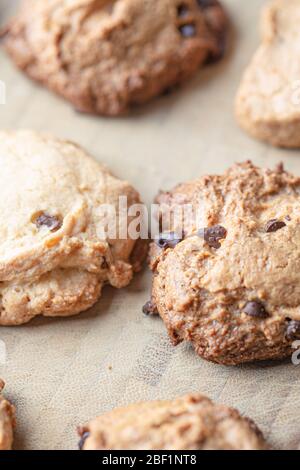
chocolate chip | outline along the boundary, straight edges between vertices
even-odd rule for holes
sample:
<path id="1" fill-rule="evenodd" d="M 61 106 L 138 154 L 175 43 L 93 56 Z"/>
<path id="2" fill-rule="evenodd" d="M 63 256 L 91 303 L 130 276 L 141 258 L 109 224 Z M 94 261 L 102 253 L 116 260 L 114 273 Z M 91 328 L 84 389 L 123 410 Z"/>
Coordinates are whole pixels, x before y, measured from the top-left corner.
<path id="1" fill-rule="evenodd" d="M 265 308 L 261 302 L 257 301 L 251 301 L 247 303 L 243 309 L 243 312 L 252 317 L 259 318 L 266 318 L 269 316 L 265 309 Z"/>
<path id="2" fill-rule="evenodd" d="M 300 337 L 300 321 L 292 320 L 288 324 L 286 332 L 286 336 L 288 340 L 292 340 L 299 339 Z"/>
<path id="3" fill-rule="evenodd" d="M 109 267 L 109 266 L 106 259 L 104 258 L 101 264 L 101 269 L 108 269 Z"/>
<path id="4" fill-rule="evenodd" d="M 281 161 L 275 168 L 275 172 L 279 173 L 280 174 L 285 172 L 284 167 L 283 161 L 282 163 Z"/>
<path id="5" fill-rule="evenodd" d="M 214 51 L 211 51 L 208 56 L 206 60 L 206 65 L 210 65 L 214 64 L 219 61 L 224 57 L 226 49 L 226 44 L 227 42 L 225 34 L 221 35 L 217 42 L 217 46 Z"/>
<path id="6" fill-rule="evenodd" d="M 157 308 L 153 302 L 151 301 L 149 301 L 144 305 L 142 310 L 145 315 L 154 315 L 158 314 L 158 312 Z"/>
<path id="7" fill-rule="evenodd" d="M 88 432 L 84 432 L 81 437 L 80 442 L 79 440 L 78 446 L 79 450 L 83 450 L 84 445 L 86 440 L 90 435 L 90 433 Z"/>
<path id="8" fill-rule="evenodd" d="M 179 30 L 183 37 L 188 38 L 192 37 L 196 35 L 196 28 L 194 24 L 186 24 L 179 27 Z"/>
<path id="9" fill-rule="evenodd" d="M 177 13 L 180 18 L 186 17 L 189 13 L 189 9 L 187 5 L 183 3 L 181 4 L 177 7 Z"/>
<path id="10" fill-rule="evenodd" d="M 177 234 L 174 232 L 170 232 L 168 233 L 164 233 L 160 235 L 158 239 L 155 240 L 155 242 L 159 247 L 163 249 L 168 248 L 173 248 L 179 243 L 182 241 L 182 237 L 181 237 Z"/>
<path id="11" fill-rule="evenodd" d="M 34 221 L 34 222 L 38 228 L 45 226 L 51 230 L 53 232 L 54 232 L 60 229 L 62 225 L 61 221 L 58 217 L 54 216 L 50 216 L 50 215 L 46 213 L 41 213 Z"/>
<path id="12" fill-rule="evenodd" d="M 223 227 L 219 225 L 217 225 L 212 227 L 201 229 L 197 232 L 198 236 L 202 237 L 209 246 L 217 249 L 221 247 L 220 241 L 221 239 L 225 239 L 227 235 L 227 230 Z"/>
<path id="13" fill-rule="evenodd" d="M 270 219 L 272 220 L 268 221 L 265 227 L 265 231 L 268 233 L 275 232 L 286 226 L 285 222 L 281 221 L 277 219 Z"/>
<path id="14" fill-rule="evenodd" d="M 207 8 L 214 6 L 218 3 L 217 2 L 216 0 L 197 0 L 197 2 L 200 8 L 204 9 Z"/>
<path id="15" fill-rule="evenodd" d="M 168 87 L 167 87 L 163 90 L 162 95 L 163 96 L 167 96 L 171 95 L 174 89 L 175 88 L 170 86 Z"/>

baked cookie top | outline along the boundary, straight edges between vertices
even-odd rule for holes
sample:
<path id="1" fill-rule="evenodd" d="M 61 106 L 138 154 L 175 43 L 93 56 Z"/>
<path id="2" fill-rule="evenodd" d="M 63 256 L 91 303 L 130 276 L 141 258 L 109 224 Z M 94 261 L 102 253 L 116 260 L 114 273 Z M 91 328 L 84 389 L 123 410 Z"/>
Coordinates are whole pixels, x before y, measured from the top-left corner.
<path id="1" fill-rule="evenodd" d="M 0 450 L 11 450 L 13 439 L 13 429 L 15 425 L 15 410 L 13 406 L 3 397 L 1 393 L 4 387 L 4 383 L 0 378 Z"/>
<path id="2" fill-rule="evenodd" d="M 160 194 L 158 198 L 162 212 L 186 204 L 191 204 L 197 217 L 186 217 L 183 237 L 175 236 L 176 226 L 169 226 L 172 242 L 167 241 L 170 234 L 163 235 L 151 246 L 151 266 L 154 272 L 152 296 L 153 303 L 162 317 L 175 344 L 184 340 L 191 341 L 199 355 L 212 361 L 227 364 L 236 364 L 249 361 L 284 357 L 291 353 L 292 342 L 300 337 L 300 189 L 300 179 L 286 172 L 280 164 L 274 171 L 255 167 L 250 161 L 234 166 L 221 176 L 204 176 L 195 181 L 180 185 L 172 191 Z"/>
<path id="3" fill-rule="evenodd" d="M 81 437 L 79 447 L 83 450 L 216 450 L 258 450 L 266 448 L 266 444 L 261 433 L 252 421 L 246 418 L 242 418 L 238 412 L 225 406 L 215 404 L 207 398 L 198 394 L 194 394 L 167 401 L 157 401 L 134 404 L 124 408 L 116 409 L 97 418 L 86 426 L 78 430 Z"/>
<path id="4" fill-rule="evenodd" d="M 298 0 L 273 0 L 264 8 L 262 16 L 262 42 L 245 73 L 237 95 L 236 104 L 236 112 L 238 120 L 242 126 L 253 136 L 279 146 L 288 147 L 300 147 L 300 68 L 299 54 L 300 46 L 300 32 L 299 28 L 300 16 L 300 4 Z"/>
<path id="5" fill-rule="evenodd" d="M 100 296 L 102 286 L 106 283 L 118 288 L 126 286 L 130 282 L 134 270 L 139 268 L 144 255 L 141 249 L 134 253 L 139 243 L 128 237 L 120 238 L 117 232 L 115 238 L 108 238 L 103 229 L 108 214 L 100 208 L 105 204 L 115 209 L 116 225 L 120 220 L 119 195 L 127 198 L 128 207 L 140 201 L 138 194 L 129 183 L 116 178 L 103 166 L 94 160 L 76 144 L 28 131 L 8 132 L 0 132 L 0 160 L 1 164 L 0 181 L 1 193 L 0 204 L 2 216 L 0 231 L 0 291 L 1 295 L 0 312 L 0 325 L 19 324 L 28 321 L 36 315 L 59 316 L 76 314 L 92 306 Z M 125 215 L 125 223 L 130 221 Z"/>
<path id="6" fill-rule="evenodd" d="M 48 86 L 71 101 L 78 110 L 109 115 L 117 115 L 126 112 L 132 105 L 141 104 L 160 94 L 189 77 L 205 62 L 220 57 L 224 49 L 224 38 L 227 22 L 225 13 L 217 0 L 45 0 L 41 2 L 34 0 L 23 0 L 20 10 L 8 26 L 4 40 L 6 47 L 16 64 L 30 76 Z"/>

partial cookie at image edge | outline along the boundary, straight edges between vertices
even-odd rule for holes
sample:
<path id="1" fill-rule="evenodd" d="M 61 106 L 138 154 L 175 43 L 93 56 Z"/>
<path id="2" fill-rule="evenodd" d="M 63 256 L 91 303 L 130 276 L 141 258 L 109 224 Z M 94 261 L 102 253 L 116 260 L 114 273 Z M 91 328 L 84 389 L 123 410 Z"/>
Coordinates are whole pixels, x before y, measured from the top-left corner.
<path id="1" fill-rule="evenodd" d="M 262 434 L 253 421 L 240 415 L 237 410 L 216 404 L 206 397 L 198 394 L 191 394 L 172 400 L 136 403 L 123 408 L 117 408 L 97 418 L 86 425 L 78 429 L 80 437 L 79 450 L 234 450 L 267 450 L 268 446 Z"/>

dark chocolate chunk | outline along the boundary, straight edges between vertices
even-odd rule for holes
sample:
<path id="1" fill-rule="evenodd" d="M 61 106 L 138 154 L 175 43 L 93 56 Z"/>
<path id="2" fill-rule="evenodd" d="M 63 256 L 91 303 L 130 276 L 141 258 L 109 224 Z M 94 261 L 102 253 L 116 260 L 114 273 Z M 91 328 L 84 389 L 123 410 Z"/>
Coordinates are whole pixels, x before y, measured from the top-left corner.
<path id="1" fill-rule="evenodd" d="M 152 301 L 149 301 L 144 305 L 142 310 L 145 315 L 154 315 L 158 314 L 158 312 L 157 308 L 153 303 Z"/>
<path id="2" fill-rule="evenodd" d="M 79 450 L 83 450 L 84 445 L 86 440 L 90 435 L 90 433 L 88 432 L 84 432 L 81 437 L 79 442 L 78 445 Z"/>
<path id="3" fill-rule="evenodd" d="M 288 324 L 286 332 L 286 336 L 288 340 L 293 340 L 300 339 L 300 321 L 292 320 Z"/>
<path id="4" fill-rule="evenodd" d="M 52 232 L 54 232 L 60 229 L 62 225 L 62 224 L 61 220 L 57 217 L 56 216 L 52 216 L 46 213 L 41 213 L 34 221 L 34 222 L 38 228 L 45 226 L 49 228 Z"/>
<path id="5" fill-rule="evenodd" d="M 168 87 L 167 87 L 163 90 L 162 95 L 163 96 L 167 96 L 171 95 L 174 89 L 174 87 L 170 86 Z"/>
<path id="6" fill-rule="evenodd" d="M 275 232 L 286 226 L 285 222 L 281 221 L 277 219 L 270 219 L 272 220 L 268 221 L 265 227 L 265 231 L 268 233 Z"/>
<path id="7" fill-rule="evenodd" d="M 217 249 L 221 247 L 220 240 L 225 239 L 227 235 L 227 230 L 223 227 L 219 225 L 217 225 L 212 227 L 201 229 L 198 232 L 198 236 L 202 237 L 209 246 Z"/>
<path id="8" fill-rule="evenodd" d="M 9 28 L 7 25 L 6 27 L 0 28 L 0 41 L 4 40 L 8 35 L 9 33 Z"/>
<path id="9" fill-rule="evenodd" d="M 283 162 L 281 162 L 275 167 L 275 171 L 280 174 L 285 172 L 284 167 L 284 166 Z"/>
<path id="10" fill-rule="evenodd" d="M 107 260 L 104 258 L 101 265 L 101 269 L 108 269 L 109 267 Z"/>
<path id="11" fill-rule="evenodd" d="M 191 23 L 192 24 L 186 24 L 179 27 L 179 30 L 183 37 L 187 38 L 194 37 L 196 34 L 196 29 L 195 25 Z"/>
<path id="12" fill-rule="evenodd" d="M 216 0 L 197 0 L 197 2 L 200 8 L 204 9 L 207 8 L 214 6 L 216 6 L 217 2 Z"/>
<path id="13" fill-rule="evenodd" d="M 188 6 L 184 3 L 180 4 L 177 8 L 177 13 L 180 18 L 186 17 L 189 13 L 190 10 L 189 10 Z"/>
<path id="14" fill-rule="evenodd" d="M 168 248 L 173 248 L 179 243 L 182 241 L 182 237 L 181 237 L 177 234 L 174 232 L 171 232 L 167 233 L 162 233 L 155 241 L 155 242 L 159 247 L 163 249 Z"/>
<path id="15" fill-rule="evenodd" d="M 208 56 L 206 60 L 206 65 L 211 65 L 219 61 L 224 57 L 226 49 L 227 41 L 225 34 L 221 34 L 217 42 L 217 46 L 214 51 L 211 51 Z"/>
<path id="16" fill-rule="evenodd" d="M 269 316 L 265 309 L 264 305 L 261 302 L 257 301 L 251 301 L 247 303 L 243 309 L 243 312 L 252 317 L 259 318 L 266 318 Z"/>

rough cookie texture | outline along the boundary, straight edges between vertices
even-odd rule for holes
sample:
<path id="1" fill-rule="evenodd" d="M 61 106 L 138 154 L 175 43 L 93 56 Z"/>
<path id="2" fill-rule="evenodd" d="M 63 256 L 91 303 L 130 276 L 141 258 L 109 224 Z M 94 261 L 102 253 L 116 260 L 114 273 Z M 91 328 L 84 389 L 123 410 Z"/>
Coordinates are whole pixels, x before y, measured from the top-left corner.
<path id="1" fill-rule="evenodd" d="M 78 429 L 81 437 L 79 448 L 83 450 L 222 450 L 262 450 L 267 448 L 262 434 L 251 420 L 241 417 L 237 411 L 224 406 L 215 404 L 207 398 L 198 394 L 194 394 L 168 401 L 159 401 L 134 404 L 124 408 L 116 409 L 97 418 L 85 427 Z"/>
<path id="2" fill-rule="evenodd" d="M 241 126 L 254 137 L 270 143 L 276 146 L 287 147 L 300 147 L 300 63 L 299 59 L 300 41 L 300 0 L 273 0 L 264 11 L 262 25 L 263 36 L 262 42 L 243 78 L 236 100 L 236 115 Z"/>
<path id="3" fill-rule="evenodd" d="M 184 340 L 190 341 L 199 355 L 214 362 L 230 365 L 257 360 L 282 358 L 292 353 L 292 342 L 300 337 L 300 178 L 287 173 L 280 164 L 274 171 L 256 168 L 250 161 L 232 167 L 222 176 L 204 176 L 193 182 L 180 185 L 170 192 L 160 194 L 158 198 L 162 213 L 179 205 L 191 204 L 199 217 L 186 217 L 184 238 L 173 247 L 160 248 L 159 243 L 153 243 L 150 252 L 150 260 L 153 273 L 152 301 L 166 325 L 173 342 L 177 344 Z M 170 226 L 170 230 L 176 231 L 176 227 Z"/>
<path id="4" fill-rule="evenodd" d="M 202 65 L 221 56 L 224 48 L 224 39 L 227 20 L 223 9 L 216 0 L 45 0 L 23 0 L 22 7 L 16 16 L 7 27 L 4 39 L 6 48 L 16 64 L 30 76 L 71 101 L 78 110 L 106 115 L 117 115 L 125 113 L 132 106 L 146 102 L 188 78 Z"/>
<path id="5" fill-rule="evenodd" d="M 1 194 L 0 261 L 0 325 L 15 325 L 27 322 L 37 315 L 54 316 L 66 316 L 76 314 L 91 307 L 100 297 L 102 287 L 106 282 L 117 288 L 125 287 L 131 280 L 134 270 L 138 270 L 145 254 L 139 241 L 118 238 L 108 239 L 101 233 L 108 215 L 99 209 L 102 204 L 111 204 L 116 210 L 116 223 L 120 223 L 119 196 L 126 196 L 128 205 L 139 203 L 139 195 L 129 184 L 116 178 L 102 165 L 90 158 L 78 145 L 28 131 L 13 132 L 0 132 L 0 160 L 1 164 L 0 181 Z"/>
<path id="6" fill-rule="evenodd" d="M 1 393 L 4 387 L 4 383 L 0 378 L 0 450 L 11 450 L 12 445 L 13 441 L 13 429 L 15 425 L 15 410 L 13 406 L 3 397 Z"/>

